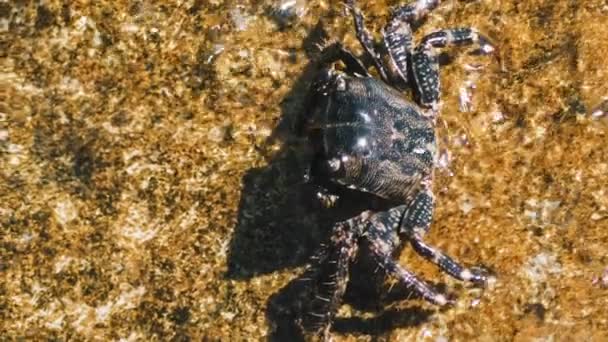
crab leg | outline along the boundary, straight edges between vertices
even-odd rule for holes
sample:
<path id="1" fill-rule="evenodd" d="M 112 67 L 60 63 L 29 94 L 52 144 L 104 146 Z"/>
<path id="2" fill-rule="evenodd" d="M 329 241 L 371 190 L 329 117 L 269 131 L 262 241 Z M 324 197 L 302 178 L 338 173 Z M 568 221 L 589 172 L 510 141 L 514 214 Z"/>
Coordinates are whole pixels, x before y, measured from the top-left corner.
<path id="1" fill-rule="evenodd" d="M 362 76 L 370 76 L 367 70 L 364 65 L 360 62 L 358 58 L 353 55 L 349 50 L 345 49 L 341 43 L 336 42 L 326 46 L 322 49 L 320 57 L 318 59 L 320 63 L 324 65 L 328 65 L 337 61 L 342 61 L 346 66 L 349 72 L 356 73 Z"/>
<path id="2" fill-rule="evenodd" d="M 409 56 L 413 48 L 413 41 L 411 24 L 427 15 L 433 8 L 437 7 L 440 1 L 436 0 L 418 0 L 417 2 L 396 8 L 392 13 L 391 18 L 383 31 L 384 42 L 394 68 L 399 76 L 401 82 L 408 84 L 408 62 Z"/>
<path id="3" fill-rule="evenodd" d="M 476 29 L 464 27 L 466 28 L 458 28 L 446 29 L 430 33 L 423 38 L 421 44 L 422 46 L 439 48 L 449 46 L 453 46 L 478 44 L 481 52 L 487 54 L 492 53 L 495 49 L 488 38 L 480 34 Z"/>
<path id="4" fill-rule="evenodd" d="M 357 38 L 362 46 L 372 59 L 373 63 L 381 77 L 387 84 L 391 82 L 388 79 L 387 72 L 384 67 L 382 62 L 382 58 L 379 52 L 374 48 L 374 38 L 365 26 L 363 16 L 360 10 L 356 5 L 356 0 L 347 0 L 346 5 L 352 14 L 356 31 Z"/>
<path id="5" fill-rule="evenodd" d="M 422 237 L 429 229 L 431 224 L 434 205 L 434 198 L 432 193 L 429 188 L 431 183 L 424 182 L 425 189 L 419 192 L 409 206 L 405 213 L 399 230 L 407 235 L 415 252 L 436 265 L 442 270 L 457 279 L 472 282 L 479 285 L 485 285 L 487 278 L 485 274 L 466 268 L 462 266 L 447 255 L 424 242 Z"/>
<path id="6" fill-rule="evenodd" d="M 400 223 L 400 218 L 405 209 L 405 205 L 401 205 L 386 212 L 382 212 L 377 214 L 371 219 L 367 230 L 364 235 L 370 244 L 370 249 L 378 263 L 383 267 L 387 274 L 394 276 L 408 287 L 412 288 L 426 300 L 432 303 L 440 305 L 446 305 L 452 303 L 446 296 L 438 292 L 411 272 L 405 269 L 394 260 L 392 254 L 396 247 L 398 238 L 390 238 L 390 234 L 395 234 Z"/>
<path id="7" fill-rule="evenodd" d="M 453 28 L 434 32 L 424 37 L 420 45 L 417 46 L 412 56 L 412 65 L 415 85 L 419 98 L 419 102 L 423 106 L 437 111 L 439 106 L 440 90 L 440 84 L 437 58 L 432 48 L 440 48 L 450 46 L 455 46 L 476 44 L 480 46 L 480 51 L 484 53 L 492 53 L 494 49 L 487 38 L 479 34 L 477 30 L 470 28 Z"/>
<path id="8" fill-rule="evenodd" d="M 398 264 L 393 258 L 393 252 L 397 246 L 398 238 L 390 236 L 396 234 L 400 219 L 406 206 L 402 205 L 388 211 L 379 213 L 373 216 L 364 235 L 370 244 L 370 249 L 378 263 L 384 269 L 386 273 L 395 277 L 408 287 L 412 288 L 426 300 L 432 303 L 440 305 L 451 304 L 451 301 L 444 295 L 439 293 L 418 277 Z"/>
<path id="9" fill-rule="evenodd" d="M 409 56 L 412 50 L 413 44 L 412 30 L 408 22 L 400 20 L 391 20 L 385 27 L 382 33 L 383 33 L 384 43 L 389 55 L 394 68 L 398 75 L 401 83 L 408 84 L 408 62 Z"/>
<path id="10" fill-rule="evenodd" d="M 410 237 L 410 241 L 414 249 L 417 253 L 438 266 L 442 270 L 454 278 L 465 281 L 469 281 L 479 285 L 485 285 L 487 281 L 487 276 L 484 274 L 464 267 L 459 264 L 450 257 L 442 252 L 426 244 L 419 235 L 414 233 Z"/>
<path id="11" fill-rule="evenodd" d="M 417 0 L 416 2 L 406 5 L 400 6 L 394 9 L 392 14 L 391 21 L 400 20 L 409 23 L 422 19 L 425 16 L 432 10 L 438 6 L 441 1 L 439 0 Z"/>
<path id="12" fill-rule="evenodd" d="M 350 264 L 356 257 L 358 250 L 358 243 L 355 235 L 356 229 L 369 214 L 365 213 L 354 218 L 338 223 L 334 226 L 329 247 L 321 253 L 321 257 L 313 265 L 314 275 L 310 278 L 316 283 L 314 296 L 311 298 L 309 315 L 306 319 L 306 325 L 314 327 L 318 334 L 327 337 L 329 333 L 334 316 L 338 309 L 347 286 L 349 278 L 349 270 Z"/>

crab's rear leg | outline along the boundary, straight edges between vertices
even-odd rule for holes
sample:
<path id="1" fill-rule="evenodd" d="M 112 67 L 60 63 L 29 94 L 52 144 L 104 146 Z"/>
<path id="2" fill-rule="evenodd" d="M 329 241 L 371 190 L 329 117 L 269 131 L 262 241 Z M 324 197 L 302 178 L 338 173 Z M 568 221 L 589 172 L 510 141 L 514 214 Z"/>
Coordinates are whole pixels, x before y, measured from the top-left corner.
<path id="1" fill-rule="evenodd" d="M 356 217 L 336 224 L 333 229 L 330 244 L 320 253 L 309 271 L 309 279 L 314 282 L 314 293 L 310 299 L 308 313 L 304 323 L 306 328 L 327 339 L 333 319 L 340 305 L 348 283 L 350 265 L 357 255 L 358 249 L 358 240 L 357 232 L 360 231 L 369 214 L 366 212 Z"/>
<path id="2" fill-rule="evenodd" d="M 425 188 L 417 194 L 405 213 L 400 227 L 400 231 L 407 235 L 413 248 L 417 253 L 438 266 L 442 270 L 458 280 L 469 281 L 479 285 L 485 285 L 488 279 L 486 274 L 478 270 L 469 269 L 462 266 L 447 255 L 424 242 L 422 238 L 429 229 L 431 224 L 434 205 L 434 197 L 429 187 L 425 185 Z"/>
<path id="3" fill-rule="evenodd" d="M 406 209 L 406 205 L 402 205 L 385 212 L 378 213 L 371 218 L 364 235 L 370 244 L 370 250 L 378 264 L 383 268 L 388 275 L 392 275 L 405 285 L 414 290 L 426 300 L 435 304 L 444 305 L 453 303 L 444 295 L 438 292 L 414 274 L 401 266 L 393 258 L 393 252 L 397 249 L 399 242 L 397 234 L 403 213 Z"/>
<path id="4" fill-rule="evenodd" d="M 454 28 L 434 32 L 424 37 L 420 45 L 417 46 L 411 58 L 412 69 L 415 83 L 414 88 L 418 94 L 420 106 L 432 109 L 435 114 L 438 109 L 440 98 L 440 84 L 438 63 L 433 48 L 440 48 L 444 47 L 477 44 L 481 53 L 490 53 L 495 50 L 488 39 L 476 30 L 471 28 Z"/>

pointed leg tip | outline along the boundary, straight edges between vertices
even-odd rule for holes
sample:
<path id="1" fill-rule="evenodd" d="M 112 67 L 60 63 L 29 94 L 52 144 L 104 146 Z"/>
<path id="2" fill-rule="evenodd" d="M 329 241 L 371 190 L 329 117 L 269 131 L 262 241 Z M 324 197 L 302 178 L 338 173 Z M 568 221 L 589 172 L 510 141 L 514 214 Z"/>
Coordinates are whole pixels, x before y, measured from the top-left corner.
<path id="1" fill-rule="evenodd" d="M 436 294 L 438 295 L 434 296 L 433 300 L 437 305 L 442 306 L 451 306 L 455 305 L 455 301 L 442 294 Z"/>
<path id="2" fill-rule="evenodd" d="M 488 288 L 494 288 L 497 282 L 497 278 L 494 276 L 488 276 L 485 281 L 485 287 Z"/>

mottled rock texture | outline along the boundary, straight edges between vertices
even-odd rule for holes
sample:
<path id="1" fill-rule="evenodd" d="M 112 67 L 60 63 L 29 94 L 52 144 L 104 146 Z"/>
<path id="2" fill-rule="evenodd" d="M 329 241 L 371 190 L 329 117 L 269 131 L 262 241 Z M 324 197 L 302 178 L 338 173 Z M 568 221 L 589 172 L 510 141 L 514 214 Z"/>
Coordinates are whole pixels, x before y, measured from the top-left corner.
<path id="1" fill-rule="evenodd" d="M 331 215 L 316 207 L 295 171 L 303 159 L 289 130 L 303 106 L 306 87 L 315 68 L 309 63 L 322 39 L 336 37 L 358 52 L 351 21 L 338 1 L 296 1 L 293 9 L 286 1 L 193 0 L 168 2 L 146 1 L 9 1 L 0 3 L 0 333 L 5 340 L 238 340 L 283 339 L 298 332 L 290 321 L 291 309 L 279 309 L 292 298 L 290 282 L 300 274 L 308 258 L 326 237 Z M 439 129 L 446 158 L 437 174 L 438 206 L 429 241 L 467 264 L 484 263 L 498 275 L 497 285 L 484 291 L 465 287 L 444 275 L 406 249 L 399 258 L 402 264 L 459 296 L 458 306 L 444 311 L 398 294 L 400 290 L 366 291 L 365 282 L 379 277 L 360 272 L 341 310 L 334 334 L 336 341 L 383 339 L 401 341 L 409 338 L 463 340 L 608 340 L 608 118 L 589 114 L 608 94 L 608 3 L 602 0 L 458 1 L 445 1 L 420 28 L 416 37 L 443 27 L 475 26 L 493 38 L 500 51 L 500 62 L 450 49 L 441 72 L 445 99 Z M 370 28 L 379 34 L 395 1 L 360 2 Z M 466 80 L 473 80 L 472 111 L 459 112 L 459 93 Z M 467 71 L 466 64 L 482 63 L 482 72 Z"/>

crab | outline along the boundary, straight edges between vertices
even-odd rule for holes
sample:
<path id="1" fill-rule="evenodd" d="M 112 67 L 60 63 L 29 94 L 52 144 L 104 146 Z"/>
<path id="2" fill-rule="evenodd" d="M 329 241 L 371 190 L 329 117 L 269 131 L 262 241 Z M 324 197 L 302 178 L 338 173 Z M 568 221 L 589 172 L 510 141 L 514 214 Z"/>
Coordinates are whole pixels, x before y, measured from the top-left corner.
<path id="1" fill-rule="evenodd" d="M 360 243 L 366 243 L 372 258 L 387 274 L 393 276 L 428 302 L 441 306 L 453 304 L 454 300 L 438 291 L 394 260 L 393 256 L 401 247 L 404 241 L 408 241 L 415 252 L 436 265 L 451 277 L 485 287 L 493 278 L 484 268 L 466 268 L 447 255 L 425 242 L 424 237 L 431 225 L 435 203 L 433 191 L 434 167 L 438 156 L 435 129 L 440 106 L 440 87 L 438 62 L 433 49 L 450 46 L 475 45 L 482 54 L 489 54 L 496 50 L 489 39 L 471 27 L 440 30 L 426 35 L 416 47 L 413 43 L 412 24 L 418 21 L 439 4 L 439 0 L 418 0 L 413 3 L 395 8 L 383 32 L 384 52 L 378 51 L 373 38 L 365 26 L 363 16 L 354 1 L 346 1 L 346 6 L 354 20 L 357 38 L 375 68 L 380 79 L 374 78 L 364 63 L 339 43 L 329 44 L 322 49 L 319 61 L 323 67 L 311 85 L 309 92 L 309 104 L 304 126 L 314 153 L 306 173 L 307 180 L 319 187 L 318 197 L 331 202 L 344 200 L 328 188 L 347 188 L 379 198 L 386 205 L 380 210 L 364 210 L 354 217 L 333 225 L 329 244 L 317 253 L 311 265 L 311 281 L 315 282 L 314 299 L 310 301 L 310 314 L 318 318 L 317 331 L 328 337 L 332 322 L 341 303 L 349 279 L 349 267 L 358 255 Z M 408 101 L 400 92 L 410 87 L 415 95 L 416 103 Z M 337 70 L 333 65 L 338 62 L 343 62 L 343 70 Z"/>

